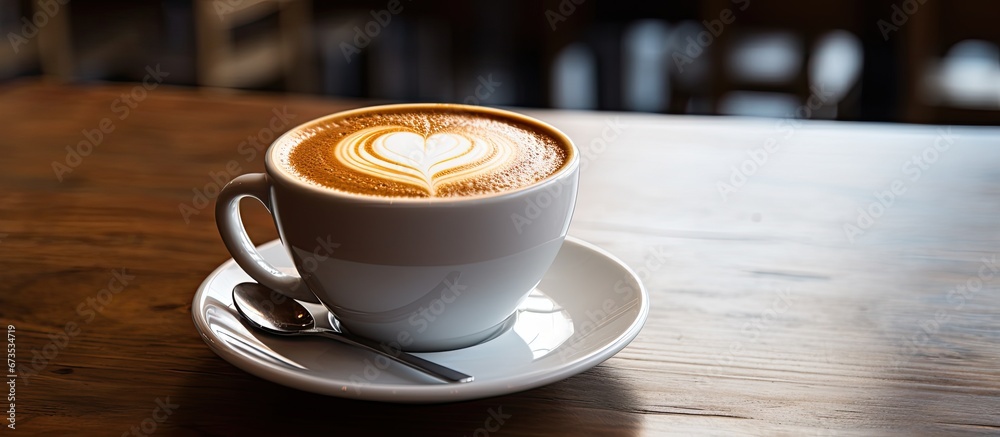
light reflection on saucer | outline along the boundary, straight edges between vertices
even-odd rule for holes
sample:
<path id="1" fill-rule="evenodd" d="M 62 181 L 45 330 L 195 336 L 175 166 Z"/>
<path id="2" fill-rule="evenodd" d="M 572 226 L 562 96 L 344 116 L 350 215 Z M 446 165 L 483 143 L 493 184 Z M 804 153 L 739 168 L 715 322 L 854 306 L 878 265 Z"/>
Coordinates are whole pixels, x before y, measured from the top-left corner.
<path id="1" fill-rule="evenodd" d="M 527 345 L 531 351 L 533 359 L 541 358 L 555 350 L 572 336 L 574 332 L 574 324 L 567 311 L 550 298 L 536 288 L 526 298 L 517 310 L 518 318 L 513 330 Z"/>

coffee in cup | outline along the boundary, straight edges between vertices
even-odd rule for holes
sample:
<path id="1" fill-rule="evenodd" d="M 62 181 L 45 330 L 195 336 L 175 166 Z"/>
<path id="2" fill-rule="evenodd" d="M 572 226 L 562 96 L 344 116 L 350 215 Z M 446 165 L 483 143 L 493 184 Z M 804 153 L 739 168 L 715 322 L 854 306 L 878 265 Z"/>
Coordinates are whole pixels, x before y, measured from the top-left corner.
<path id="1" fill-rule="evenodd" d="M 484 113 L 458 112 L 447 106 L 442 107 L 398 108 L 331 118 L 297 133 L 283 143 L 278 155 L 281 169 L 309 183 L 347 193 L 383 197 L 437 198 L 488 195 L 519 189 L 540 182 L 565 165 L 568 154 L 566 146 L 538 126 Z"/>
<path id="2" fill-rule="evenodd" d="M 256 281 L 292 298 L 325 304 L 348 331 L 385 343 L 387 347 L 413 351 L 446 350 L 469 346 L 495 335 L 515 313 L 517 306 L 540 280 L 553 261 L 566 234 L 575 203 L 579 174 L 578 152 L 570 139 L 552 126 L 523 115 L 496 109 L 464 105 L 407 104 L 362 108 L 331 115 L 299 125 L 275 140 L 266 154 L 266 173 L 238 176 L 223 189 L 217 201 L 216 216 L 222 238 L 236 262 Z M 284 273 L 262 259 L 246 235 L 239 217 L 239 199 L 257 197 L 271 212 L 283 244 L 292 259 L 297 274 Z"/>

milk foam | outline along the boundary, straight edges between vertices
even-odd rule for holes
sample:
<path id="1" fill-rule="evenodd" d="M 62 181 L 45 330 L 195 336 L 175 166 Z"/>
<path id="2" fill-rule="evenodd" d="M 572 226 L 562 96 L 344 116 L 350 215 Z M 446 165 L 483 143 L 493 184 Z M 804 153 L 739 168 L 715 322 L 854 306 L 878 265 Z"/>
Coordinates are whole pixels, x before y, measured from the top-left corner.
<path id="1" fill-rule="evenodd" d="M 427 190 L 431 196 L 435 196 L 438 186 L 452 182 L 459 182 L 485 176 L 511 164 L 517 156 L 517 147 L 506 138 L 481 138 L 474 132 L 439 132 L 426 137 L 400 126 L 381 126 L 366 129 L 349 135 L 336 144 L 334 155 L 345 167 L 381 179 L 416 185 Z"/>
<path id="2" fill-rule="evenodd" d="M 386 197 L 451 197 L 503 192 L 526 186 L 546 178 L 560 168 L 566 160 L 566 149 L 551 136 L 534 126 L 487 114 L 417 108 L 392 112 L 376 112 L 329 120 L 293 134 L 286 144 L 279 145 L 278 159 L 286 171 L 310 183 L 345 192 Z"/>

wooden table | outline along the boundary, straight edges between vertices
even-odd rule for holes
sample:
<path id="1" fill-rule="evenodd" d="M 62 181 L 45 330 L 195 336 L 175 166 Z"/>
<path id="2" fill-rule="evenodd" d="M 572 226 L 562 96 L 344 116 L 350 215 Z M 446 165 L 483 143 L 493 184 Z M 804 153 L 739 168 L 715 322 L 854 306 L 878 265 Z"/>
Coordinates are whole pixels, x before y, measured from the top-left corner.
<path id="1" fill-rule="evenodd" d="M 218 358 L 201 341 L 190 319 L 191 298 L 203 278 L 229 257 L 218 236 L 212 211 L 198 196 L 214 197 L 216 179 L 226 179 L 227 168 L 239 173 L 263 171 L 262 155 L 251 156 L 248 135 L 268 138 L 306 120 L 365 102 L 158 87 L 140 94 L 132 85 L 71 86 L 28 81 L 4 84 L 0 93 L 0 205 L 0 325 L 14 325 L 17 366 L 15 435 L 123 435 L 152 430 L 158 435 L 300 435 L 329 429 L 333 435 L 479 435 L 491 408 L 511 416 L 493 435 L 635 435 L 688 434 L 829 435 L 998 434 L 1000 426 L 1000 128 L 937 127 L 554 111 L 526 111 L 563 129 L 581 146 L 586 163 L 571 233 L 611 251 L 639 272 L 651 294 L 652 308 L 644 330 L 624 351 L 590 371 L 544 388 L 473 402 L 420 406 L 351 401 L 299 392 L 249 375 Z M 257 243 L 277 237 L 263 208 L 244 208 L 248 230 Z M 98 144 L 79 160 L 66 154 L 89 136 Z"/>

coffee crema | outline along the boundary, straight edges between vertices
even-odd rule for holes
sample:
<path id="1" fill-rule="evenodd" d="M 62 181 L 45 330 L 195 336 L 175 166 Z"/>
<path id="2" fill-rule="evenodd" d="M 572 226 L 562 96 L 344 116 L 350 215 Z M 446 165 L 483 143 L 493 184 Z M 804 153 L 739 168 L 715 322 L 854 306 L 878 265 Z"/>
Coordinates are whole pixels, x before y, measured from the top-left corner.
<path id="1" fill-rule="evenodd" d="M 295 133 L 279 151 L 278 160 L 289 173 L 309 183 L 344 192 L 383 197 L 411 197 L 415 198 L 472 196 L 512 191 L 541 181 L 560 169 L 567 162 L 567 146 L 539 127 L 497 114 L 466 111 L 446 106 L 429 105 L 410 108 L 373 108 L 369 112 L 353 113 L 320 122 Z"/>

